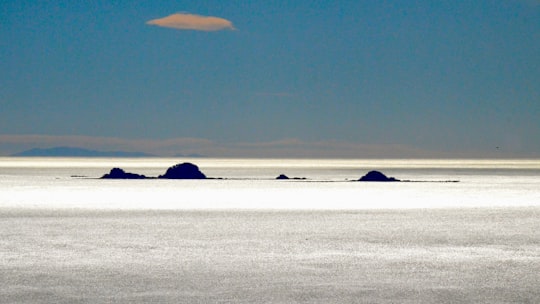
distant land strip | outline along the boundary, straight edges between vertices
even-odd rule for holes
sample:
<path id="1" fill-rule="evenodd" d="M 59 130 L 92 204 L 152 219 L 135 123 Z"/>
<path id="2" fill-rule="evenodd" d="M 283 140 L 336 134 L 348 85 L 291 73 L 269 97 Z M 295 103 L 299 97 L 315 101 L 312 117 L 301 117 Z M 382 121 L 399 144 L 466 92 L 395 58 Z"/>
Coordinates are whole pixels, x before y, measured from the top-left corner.
<path id="1" fill-rule="evenodd" d="M 156 155 L 140 152 L 111 151 L 99 151 L 80 148 L 72 147 L 54 147 L 52 148 L 35 148 L 27 150 L 17 153 L 10 155 L 17 157 L 155 157 Z"/>

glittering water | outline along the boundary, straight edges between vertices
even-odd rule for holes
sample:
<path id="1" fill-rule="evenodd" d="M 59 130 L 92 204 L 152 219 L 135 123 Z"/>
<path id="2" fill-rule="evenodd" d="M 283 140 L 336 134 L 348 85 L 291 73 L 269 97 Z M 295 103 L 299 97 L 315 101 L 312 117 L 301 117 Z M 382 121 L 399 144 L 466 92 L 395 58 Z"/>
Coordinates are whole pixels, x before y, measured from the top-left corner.
<path id="1" fill-rule="evenodd" d="M 173 180 L 101 180 L 96 178 L 108 172 L 113 167 L 121 167 L 128 171 L 153 176 L 163 174 L 168 167 L 181 161 L 175 159 L 94 159 L 0 158 L 0 207 L 42 208 L 129 209 L 205 209 L 211 208 L 286 209 L 341 209 L 462 207 L 525 206 L 540 206 L 540 160 L 470 160 L 466 161 L 446 160 L 269 160 L 247 159 L 199 159 L 194 161 L 207 176 L 221 179 L 199 181 Z M 380 170 L 386 174 L 403 180 L 424 181 L 416 183 L 361 183 L 353 182 L 372 169 Z M 280 181 L 273 179 L 282 173 L 294 177 L 306 177 L 305 181 L 292 180 Z M 444 183 L 455 180 L 459 183 Z"/>
<path id="2" fill-rule="evenodd" d="M 206 175 L 227 179 L 196 181 L 166 181 L 160 180 L 126 181 L 94 179 L 115 166 L 156 177 L 179 160 L 156 159 L 18 159 L 0 158 L 0 298 L 3 303 L 540 303 L 540 162 L 529 161 L 284 160 L 227 160 L 203 159 L 195 161 Z M 351 183 L 373 168 L 401 179 L 428 181 L 416 183 Z M 280 173 L 309 178 L 305 181 L 277 181 L 272 179 Z M 456 184 L 436 181 L 459 180 Z"/>

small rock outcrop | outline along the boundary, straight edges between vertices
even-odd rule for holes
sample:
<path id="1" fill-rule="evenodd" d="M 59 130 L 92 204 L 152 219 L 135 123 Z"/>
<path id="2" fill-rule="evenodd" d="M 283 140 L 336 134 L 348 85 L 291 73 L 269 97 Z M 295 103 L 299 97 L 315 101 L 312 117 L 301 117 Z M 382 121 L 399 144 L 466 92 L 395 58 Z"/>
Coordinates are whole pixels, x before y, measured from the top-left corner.
<path id="1" fill-rule="evenodd" d="M 382 173 L 378 171 L 370 171 L 365 175 L 360 178 L 359 181 L 376 182 L 392 182 L 399 181 L 399 180 L 393 177 L 388 177 Z"/>
<path id="2" fill-rule="evenodd" d="M 144 179 L 147 177 L 146 176 L 133 173 L 125 172 L 123 169 L 119 168 L 114 168 L 112 169 L 111 169 L 110 173 L 106 174 L 101 177 L 103 179 Z"/>
<path id="3" fill-rule="evenodd" d="M 158 177 L 164 179 L 206 179 L 206 175 L 201 172 L 197 166 L 191 163 L 181 163 L 183 164 L 178 164 L 168 168 L 165 174 Z"/>
<path id="4" fill-rule="evenodd" d="M 291 177 L 293 178 L 286 176 L 288 175 L 282 174 L 280 174 L 277 178 L 276 176 L 276 180 L 306 180 L 306 178 L 304 177 Z"/>

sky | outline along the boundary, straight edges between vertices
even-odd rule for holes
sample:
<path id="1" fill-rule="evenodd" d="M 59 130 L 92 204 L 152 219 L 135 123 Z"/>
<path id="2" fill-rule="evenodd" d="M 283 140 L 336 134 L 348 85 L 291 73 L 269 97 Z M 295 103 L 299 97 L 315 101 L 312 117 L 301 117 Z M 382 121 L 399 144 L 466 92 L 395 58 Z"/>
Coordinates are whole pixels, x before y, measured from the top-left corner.
<path id="1" fill-rule="evenodd" d="M 167 156 L 182 153 L 196 153 L 210 156 L 275 157 L 540 157 L 540 0 L 414 1 L 123 1 L 74 1 L 0 0 L 0 156 L 35 147 L 74 146 L 103 150 L 139 151 Z"/>

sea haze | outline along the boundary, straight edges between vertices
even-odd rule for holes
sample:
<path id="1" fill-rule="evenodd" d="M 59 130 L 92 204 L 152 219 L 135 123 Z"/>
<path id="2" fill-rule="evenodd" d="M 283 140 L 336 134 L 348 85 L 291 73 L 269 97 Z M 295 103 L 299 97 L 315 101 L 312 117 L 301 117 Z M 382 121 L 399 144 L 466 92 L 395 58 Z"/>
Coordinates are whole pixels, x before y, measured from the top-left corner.
<path id="1" fill-rule="evenodd" d="M 398 303 L 540 303 L 540 163 L 535 160 L 306 160 L 143 158 L 18 158 L 0 158 L 0 298 L 3 303 Z M 149 176 L 159 176 L 171 165 L 192 160 L 208 176 L 222 179 L 198 180 L 104 180 L 98 178 L 114 167 Z M 409 182 L 367 183 L 354 181 L 372 169 Z M 282 173 L 292 177 L 305 177 L 305 180 L 275 180 Z"/>

